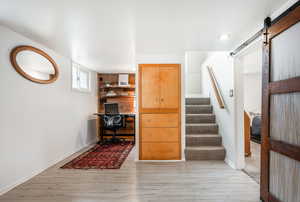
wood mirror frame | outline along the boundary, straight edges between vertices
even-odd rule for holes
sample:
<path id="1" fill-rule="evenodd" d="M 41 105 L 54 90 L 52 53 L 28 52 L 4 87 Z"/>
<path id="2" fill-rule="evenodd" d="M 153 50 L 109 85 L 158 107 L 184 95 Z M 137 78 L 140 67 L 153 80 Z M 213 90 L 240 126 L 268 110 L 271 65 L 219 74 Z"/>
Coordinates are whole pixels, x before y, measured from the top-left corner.
<path id="1" fill-rule="evenodd" d="M 48 84 L 52 83 L 57 80 L 58 76 L 59 76 L 59 72 L 57 64 L 55 62 L 48 54 L 41 50 L 31 46 L 17 46 L 11 51 L 10 55 L 10 59 L 11 63 L 14 68 L 20 75 L 29 80 L 36 83 L 44 84 Z M 21 68 L 17 62 L 17 54 L 22 51 L 32 51 L 42 56 L 48 60 L 52 65 L 54 69 L 55 72 L 52 76 L 51 74 L 51 78 L 47 80 L 44 80 L 38 79 L 28 74 Z"/>

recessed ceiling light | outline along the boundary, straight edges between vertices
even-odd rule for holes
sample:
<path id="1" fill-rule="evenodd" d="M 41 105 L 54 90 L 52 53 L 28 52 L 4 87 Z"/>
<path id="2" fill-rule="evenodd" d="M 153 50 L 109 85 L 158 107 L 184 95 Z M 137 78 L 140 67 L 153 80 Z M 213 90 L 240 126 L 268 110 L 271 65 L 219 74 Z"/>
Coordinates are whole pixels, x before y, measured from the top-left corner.
<path id="1" fill-rule="evenodd" d="M 227 34 L 223 34 L 220 36 L 220 40 L 223 41 L 229 40 L 230 36 Z"/>

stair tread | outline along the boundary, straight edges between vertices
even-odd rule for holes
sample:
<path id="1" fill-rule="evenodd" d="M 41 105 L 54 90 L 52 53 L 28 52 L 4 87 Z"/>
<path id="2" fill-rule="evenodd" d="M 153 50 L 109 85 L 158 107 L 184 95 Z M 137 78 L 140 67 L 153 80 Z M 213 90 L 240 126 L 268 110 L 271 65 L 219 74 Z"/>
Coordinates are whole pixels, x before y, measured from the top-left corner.
<path id="1" fill-rule="evenodd" d="M 188 126 L 215 126 L 219 124 L 216 123 L 188 123 L 184 125 Z"/>
<path id="2" fill-rule="evenodd" d="M 184 105 L 187 107 L 204 107 L 202 106 L 208 107 L 212 107 L 212 105 L 202 104 L 195 104 L 193 105 Z"/>
<path id="3" fill-rule="evenodd" d="M 205 97 L 205 95 L 203 96 L 199 95 L 201 96 L 193 97 L 185 97 L 185 99 L 210 99 L 210 97 Z"/>
<path id="4" fill-rule="evenodd" d="M 187 150 L 201 151 L 214 150 L 220 150 L 222 151 L 226 149 L 222 146 L 187 146 L 186 149 Z"/>
<path id="5" fill-rule="evenodd" d="M 204 113 L 200 114 L 186 114 L 186 116 L 215 116 L 215 114 L 211 113 Z"/>
<path id="6" fill-rule="evenodd" d="M 185 98 L 186 101 L 210 101 L 210 98 L 209 98 L 203 97 L 205 98 Z"/>
<path id="7" fill-rule="evenodd" d="M 206 133 L 186 133 L 186 136 L 195 135 L 195 136 L 199 136 L 206 135 Z M 218 133 L 210 133 L 213 134 L 217 135 L 221 137 Z"/>
<path id="8" fill-rule="evenodd" d="M 198 138 L 207 137 L 221 137 L 219 138 L 223 137 L 218 134 L 186 134 L 186 137 L 194 137 L 192 138 L 196 137 Z"/>
<path id="9" fill-rule="evenodd" d="M 187 105 L 209 105 L 211 104 L 210 99 L 211 98 L 185 98 L 185 101 Z"/>

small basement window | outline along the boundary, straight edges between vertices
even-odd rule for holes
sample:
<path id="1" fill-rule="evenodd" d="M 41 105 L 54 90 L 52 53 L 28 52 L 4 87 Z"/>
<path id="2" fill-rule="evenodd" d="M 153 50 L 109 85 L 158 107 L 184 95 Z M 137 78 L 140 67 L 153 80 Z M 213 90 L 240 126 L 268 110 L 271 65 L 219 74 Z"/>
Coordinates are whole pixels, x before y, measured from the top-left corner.
<path id="1" fill-rule="evenodd" d="M 72 63 L 72 89 L 77 90 L 83 92 L 91 92 L 91 72 L 88 70 L 75 63 Z"/>

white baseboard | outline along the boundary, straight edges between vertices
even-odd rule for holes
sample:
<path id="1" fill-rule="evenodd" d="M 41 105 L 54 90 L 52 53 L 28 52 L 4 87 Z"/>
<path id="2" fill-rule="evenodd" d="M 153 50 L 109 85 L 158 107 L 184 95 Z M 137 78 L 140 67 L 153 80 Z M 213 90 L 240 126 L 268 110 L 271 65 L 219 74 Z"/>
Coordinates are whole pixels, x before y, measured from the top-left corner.
<path id="1" fill-rule="evenodd" d="M 225 163 L 229 165 L 231 168 L 236 169 L 237 169 L 234 163 L 226 157 L 224 161 L 225 161 Z"/>
<path id="2" fill-rule="evenodd" d="M 52 162 L 45 168 L 40 169 L 33 172 L 26 176 L 21 178 L 14 182 L 8 185 L 1 189 L 0 190 L 0 196 L 6 193 L 16 187 L 31 179 L 32 178 L 46 170 L 52 166 L 65 159 L 75 153 L 86 147 L 96 143 L 94 143 L 94 142 L 87 145 L 83 146 L 75 151 L 67 153 L 67 154 L 60 158 Z"/>
<path id="3" fill-rule="evenodd" d="M 32 178 L 45 170 L 47 169 L 41 169 L 39 170 L 38 170 L 30 174 L 29 175 L 22 178 L 18 180 L 13 183 L 6 186 L 0 190 L 0 196 L 4 194 L 21 184 L 22 184 Z"/>

